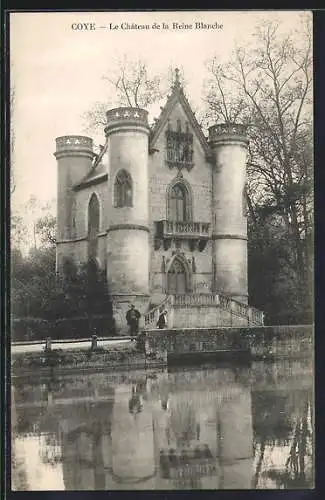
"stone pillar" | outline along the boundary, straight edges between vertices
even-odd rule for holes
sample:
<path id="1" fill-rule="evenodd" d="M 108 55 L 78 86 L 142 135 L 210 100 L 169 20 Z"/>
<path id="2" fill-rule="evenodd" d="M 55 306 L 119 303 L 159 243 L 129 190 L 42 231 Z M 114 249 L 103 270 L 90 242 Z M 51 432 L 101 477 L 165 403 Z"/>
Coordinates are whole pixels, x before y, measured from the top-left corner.
<path id="1" fill-rule="evenodd" d="M 64 257 L 70 257 L 73 253 L 73 245 L 70 241 L 75 237 L 73 225 L 73 206 L 75 198 L 74 193 L 72 188 L 75 184 L 83 179 L 90 170 L 94 156 L 93 147 L 93 141 L 90 137 L 70 135 L 56 138 L 56 151 L 53 155 L 56 157 L 58 169 L 57 182 L 57 223 L 56 246 L 57 250 L 56 261 L 56 268 L 57 272 L 62 273 L 62 266 Z"/>
<path id="2" fill-rule="evenodd" d="M 138 108 L 117 108 L 107 112 L 107 124 L 105 131 L 108 141 L 109 167 L 110 171 L 107 240 L 107 278 L 114 301 L 121 304 L 120 311 L 115 317 L 117 331 L 125 327 L 125 313 L 132 302 L 144 314 L 149 297 L 149 213 L 148 190 L 148 139 L 149 129 L 146 111 Z M 124 206 L 118 206 L 115 196 L 115 184 L 117 175 L 123 170 L 130 176 L 132 184 L 131 202 Z"/>
<path id="3" fill-rule="evenodd" d="M 223 124 L 210 127 L 209 132 L 209 141 L 214 155 L 213 176 L 213 251 L 214 289 L 218 292 L 224 293 L 242 302 L 247 303 L 248 299 L 247 266 L 247 224 L 245 204 L 246 169 L 246 160 L 248 140 L 246 134 L 246 127 L 242 125 L 230 124 Z"/>

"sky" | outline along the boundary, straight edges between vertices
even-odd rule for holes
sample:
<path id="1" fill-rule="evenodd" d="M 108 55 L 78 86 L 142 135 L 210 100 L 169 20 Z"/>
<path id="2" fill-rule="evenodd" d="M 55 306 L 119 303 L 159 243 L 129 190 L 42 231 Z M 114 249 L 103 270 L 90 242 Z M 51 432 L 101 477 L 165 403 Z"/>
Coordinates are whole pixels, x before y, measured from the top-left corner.
<path id="1" fill-rule="evenodd" d="M 207 76 L 205 62 L 215 55 L 223 62 L 229 58 L 237 40 L 245 46 L 252 40 L 252 33 L 257 22 L 266 17 L 276 17 L 288 28 L 293 28 L 297 23 L 299 11 L 281 12 L 258 11 L 234 12 L 212 11 L 206 12 L 192 11 L 173 12 L 83 12 L 10 13 L 10 48 L 11 84 L 15 92 L 15 102 L 12 114 L 12 124 L 15 138 L 14 161 L 15 190 L 11 202 L 13 212 L 24 204 L 32 194 L 36 196 L 41 205 L 53 200 L 55 214 L 56 184 L 56 161 L 53 155 L 56 137 L 68 134 L 85 134 L 84 113 L 93 107 L 95 102 L 107 100 L 108 88 L 102 76 L 110 71 L 117 60 L 127 54 L 129 58 L 140 58 L 146 62 L 152 74 L 167 73 L 169 66 L 182 68 L 187 83 L 186 92 L 194 106 L 199 106 L 202 101 L 203 79 Z M 149 30 L 121 29 L 121 23 L 149 24 Z M 194 29 L 197 22 L 222 25 L 222 29 Z M 82 27 L 82 23 L 93 23 L 95 29 L 72 29 L 77 26 Z M 95 137 L 95 142 L 104 144 L 104 133 L 102 137 Z M 178 28 L 183 24 L 192 25 L 192 29 Z M 109 29 L 110 24 L 120 26 L 117 30 Z M 153 29 L 154 22 L 161 29 Z M 164 22 L 169 29 L 161 28 Z M 28 225 L 28 216 L 25 212 L 26 221 Z"/>

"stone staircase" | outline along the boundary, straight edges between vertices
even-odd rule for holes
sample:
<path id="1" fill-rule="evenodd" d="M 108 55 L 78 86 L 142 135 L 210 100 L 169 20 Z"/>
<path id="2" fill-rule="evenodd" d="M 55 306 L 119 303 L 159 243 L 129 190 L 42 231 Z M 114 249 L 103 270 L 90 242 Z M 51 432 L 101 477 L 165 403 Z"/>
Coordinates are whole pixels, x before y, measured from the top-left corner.
<path id="1" fill-rule="evenodd" d="M 181 294 L 179 295 L 169 295 L 159 304 L 147 312 L 144 316 L 144 330 L 148 330 L 157 328 L 157 323 L 160 312 L 166 309 L 168 312 L 168 329 L 173 328 L 173 312 L 176 308 L 181 309 L 189 310 L 194 307 L 202 310 L 202 314 L 209 308 L 210 312 L 215 310 L 216 314 L 216 324 L 213 326 L 232 326 L 236 323 L 236 319 L 246 322 L 246 326 L 260 326 L 264 325 L 264 316 L 263 312 L 253 307 L 233 299 L 222 294 Z M 229 313 L 229 325 L 218 325 L 217 311 L 225 311 Z M 192 327 L 200 326 L 199 324 Z"/>
<path id="2" fill-rule="evenodd" d="M 156 328 L 157 323 L 160 313 L 165 309 L 170 310 L 170 306 L 171 308 L 173 303 L 173 297 L 175 296 L 169 295 L 162 301 L 162 302 L 153 308 L 148 311 L 144 316 L 144 328 L 145 330 L 152 329 Z"/>

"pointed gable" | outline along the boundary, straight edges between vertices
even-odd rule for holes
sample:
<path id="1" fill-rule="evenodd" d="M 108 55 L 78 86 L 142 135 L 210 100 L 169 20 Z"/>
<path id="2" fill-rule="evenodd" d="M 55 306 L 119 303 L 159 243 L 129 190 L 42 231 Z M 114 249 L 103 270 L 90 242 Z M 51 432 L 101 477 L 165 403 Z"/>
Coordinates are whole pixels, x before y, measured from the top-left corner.
<path id="1" fill-rule="evenodd" d="M 188 120 L 190 126 L 200 143 L 207 158 L 210 156 L 210 151 L 208 143 L 196 118 L 185 95 L 179 80 L 179 69 L 175 70 L 176 75 L 175 82 L 173 86 L 171 95 L 168 98 L 166 104 L 162 110 L 159 118 L 152 129 L 150 137 L 150 150 L 154 150 L 158 139 L 160 135 L 167 123 L 173 111 L 179 102 Z"/>
<path id="2" fill-rule="evenodd" d="M 73 188 L 76 191 L 90 186 L 94 184 L 97 184 L 102 182 L 107 181 L 108 177 L 107 169 L 108 171 L 107 165 L 103 165 L 102 160 L 104 155 L 108 149 L 108 141 L 106 137 L 106 141 L 104 146 L 100 146 L 100 152 L 95 157 L 95 159 L 91 169 L 86 175 L 83 179 L 74 185 Z"/>

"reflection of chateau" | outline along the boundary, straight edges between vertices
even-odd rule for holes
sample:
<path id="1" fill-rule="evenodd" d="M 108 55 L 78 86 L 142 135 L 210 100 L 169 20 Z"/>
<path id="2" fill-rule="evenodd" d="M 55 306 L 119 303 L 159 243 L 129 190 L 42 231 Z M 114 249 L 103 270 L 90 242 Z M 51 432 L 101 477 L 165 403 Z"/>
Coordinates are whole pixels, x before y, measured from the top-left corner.
<path id="1" fill-rule="evenodd" d="M 270 427 L 278 427 L 282 413 L 288 413 L 288 402 L 292 396 L 289 390 L 275 390 L 275 383 L 266 385 L 267 373 L 259 391 L 250 392 L 249 371 L 223 369 L 219 370 L 167 373 L 162 372 L 150 377 L 140 372 L 134 374 L 77 376 L 72 379 L 62 378 L 55 382 L 33 385 L 26 390 L 16 387 L 15 392 L 16 411 L 14 417 L 14 434 L 30 433 L 43 435 L 41 455 L 43 460 L 54 454 L 53 468 L 61 466 L 64 486 L 67 490 L 194 489 L 238 489 L 251 488 L 255 472 L 253 462 L 253 428 L 258 441 L 270 435 Z M 295 388 L 295 400 L 300 398 Z M 272 375 L 281 379 L 281 373 Z M 286 397 L 286 407 L 283 402 Z"/>
<path id="2" fill-rule="evenodd" d="M 160 388 L 163 396 L 160 402 L 161 408 L 157 410 L 157 431 L 159 436 L 161 473 L 167 479 L 166 483 L 160 483 L 159 488 L 200 489 L 250 488 L 252 473 L 252 422 L 250 390 L 231 381 L 229 386 L 225 385 L 225 381 L 217 381 L 214 373 L 204 379 L 201 385 L 194 390 L 190 379 L 184 388 L 178 390 L 170 386 L 174 384 L 170 380 Z M 183 374 L 175 374 L 175 382 L 182 378 Z"/>
<path id="3" fill-rule="evenodd" d="M 252 428 L 249 390 L 234 383 L 231 375 L 225 380 L 221 380 L 217 391 L 215 376 L 208 377 L 193 391 L 190 380 L 184 380 L 183 374 L 160 375 L 157 380 L 146 384 L 119 384 L 117 388 L 107 387 L 94 389 L 94 382 L 82 382 L 77 390 L 76 383 L 67 383 L 65 388 L 59 387 L 45 388 L 42 398 L 40 393 L 34 395 L 33 401 L 19 403 L 19 393 L 16 392 L 17 412 L 29 412 L 28 405 L 35 418 L 38 409 L 39 431 L 54 436 L 55 447 L 61 449 L 60 458 L 63 468 L 63 478 L 66 490 L 101 489 L 164 489 L 187 488 L 230 488 L 234 480 L 238 488 L 249 488 L 252 475 Z M 167 477 L 160 457 L 162 453 L 174 450 L 175 457 L 181 457 L 177 464 L 171 464 Z M 140 404 L 129 405 L 133 398 L 139 397 Z M 202 451 L 200 456 L 196 453 L 198 448 Z M 132 387 L 141 388 L 134 390 L 132 396 Z"/>

